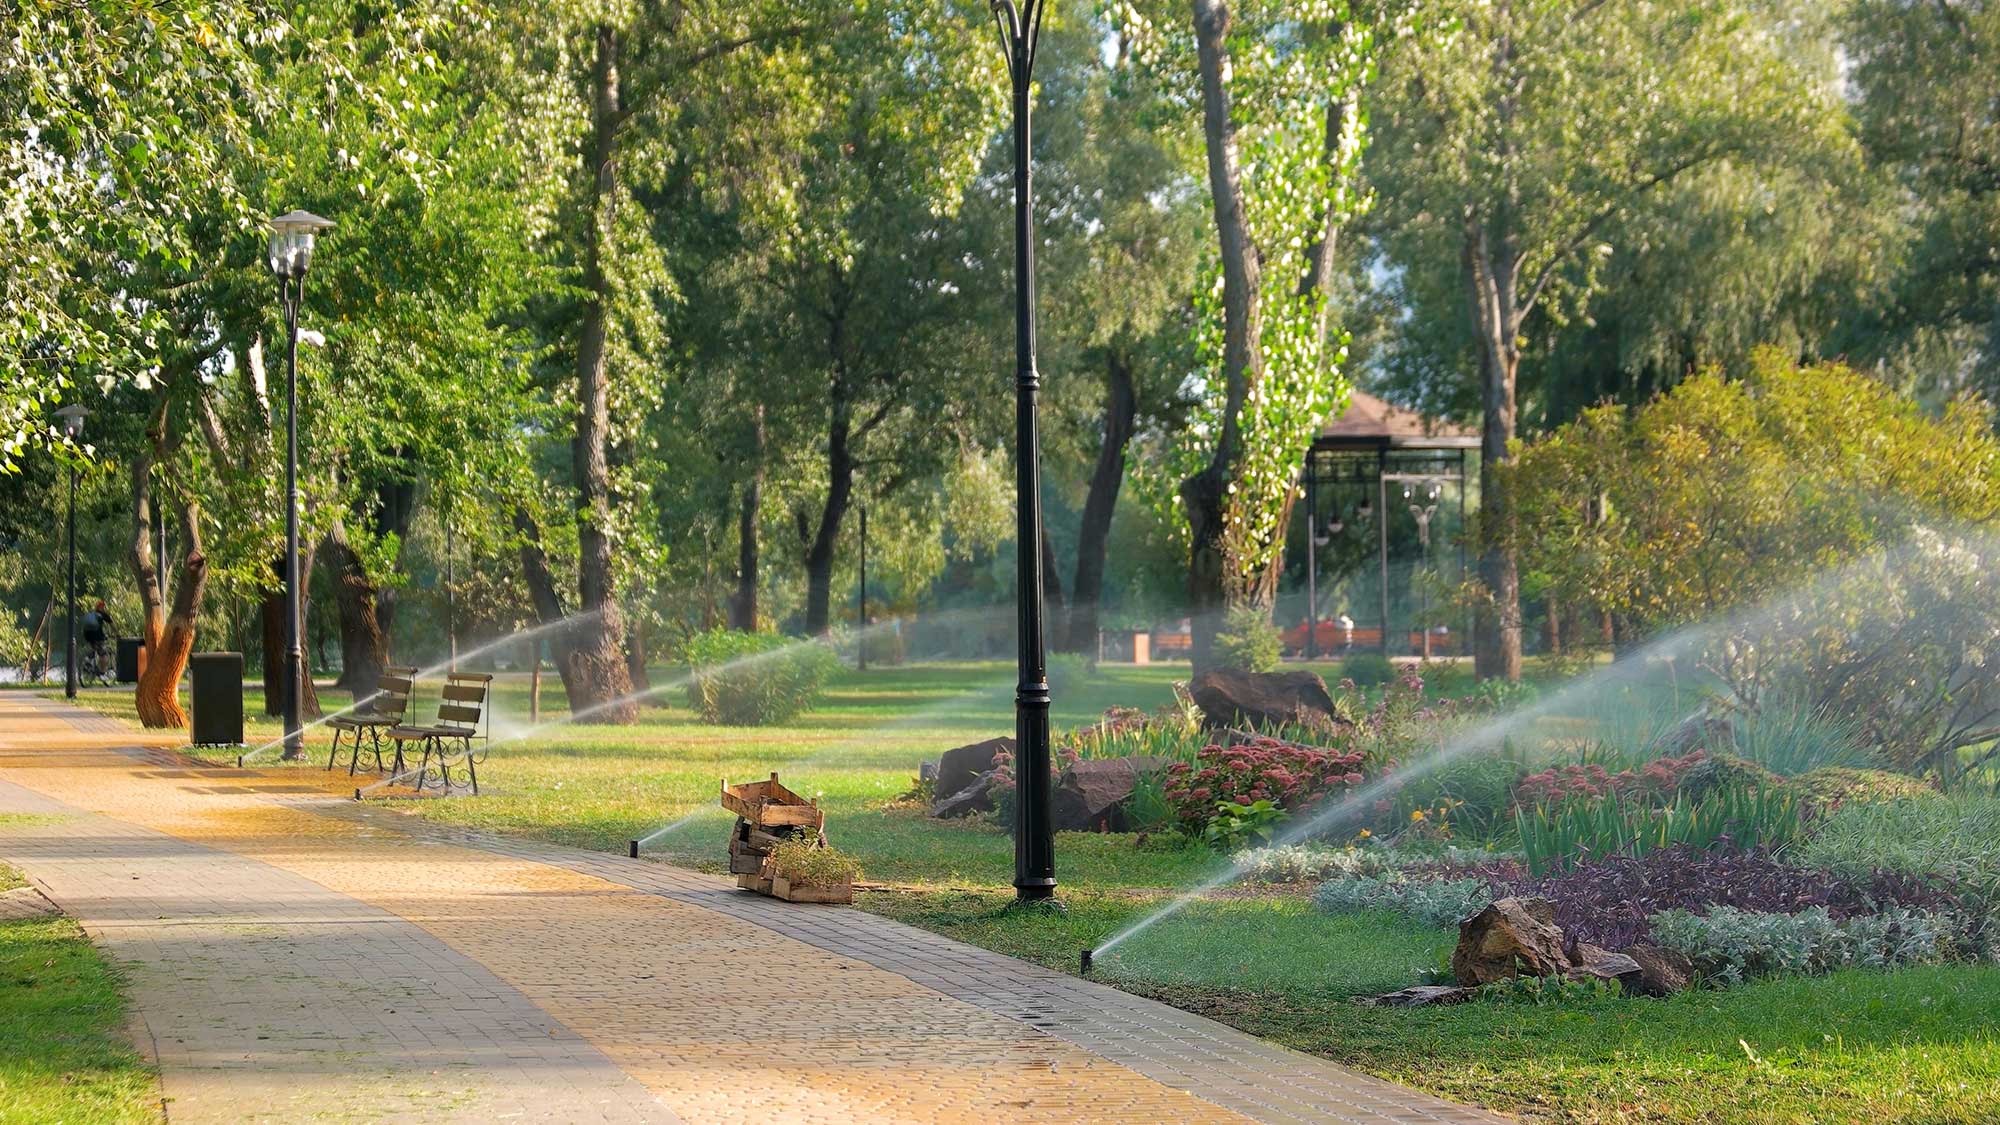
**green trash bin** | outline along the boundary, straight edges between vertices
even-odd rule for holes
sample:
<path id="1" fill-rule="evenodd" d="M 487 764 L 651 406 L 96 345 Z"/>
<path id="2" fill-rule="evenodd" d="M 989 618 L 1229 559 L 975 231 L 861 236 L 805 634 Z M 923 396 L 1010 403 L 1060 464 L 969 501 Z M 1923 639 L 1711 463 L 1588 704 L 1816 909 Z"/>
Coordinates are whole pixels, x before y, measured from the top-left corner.
<path id="1" fill-rule="evenodd" d="M 238 652 L 208 652 L 195 654 L 190 657 L 192 711 L 190 727 L 192 744 L 205 746 L 240 745 L 244 742 L 243 676 L 244 657 Z"/>

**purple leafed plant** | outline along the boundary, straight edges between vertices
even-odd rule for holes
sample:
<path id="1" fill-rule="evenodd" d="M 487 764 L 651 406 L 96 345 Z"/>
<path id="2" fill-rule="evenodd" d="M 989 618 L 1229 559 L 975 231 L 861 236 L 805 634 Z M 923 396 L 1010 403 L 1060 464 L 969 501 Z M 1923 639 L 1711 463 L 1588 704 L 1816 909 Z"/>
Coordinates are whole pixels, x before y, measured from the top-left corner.
<path id="1" fill-rule="evenodd" d="M 1590 860 L 1569 871 L 1540 878 L 1493 879 L 1496 895 L 1539 896 L 1556 903 L 1556 919 L 1565 934 L 1617 950 L 1649 939 L 1648 916 L 1675 907 L 1699 914 L 1716 905 L 1766 913 L 1791 913 L 1822 906 L 1837 920 L 1873 913 L 1893 905 L 1941 911 L 1958 905 L 1951 895 L 1916 877 L 1882 870 L 1858 880 L 1782 862 L 1760 849 L 1722 849 L 1706 851 L 1683 846 L 1650 853 L 1640 857 L 1608 856 Z"/>

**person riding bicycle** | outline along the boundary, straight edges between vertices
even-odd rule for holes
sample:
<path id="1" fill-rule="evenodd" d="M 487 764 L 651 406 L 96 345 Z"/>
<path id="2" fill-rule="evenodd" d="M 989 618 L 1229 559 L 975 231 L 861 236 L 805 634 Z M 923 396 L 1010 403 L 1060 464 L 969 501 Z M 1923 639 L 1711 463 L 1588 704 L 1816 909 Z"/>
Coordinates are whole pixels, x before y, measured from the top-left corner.
<path id="1" fill-rule="evenodd" d="M 100 669 L 109 667 L 106 645 L 107 637 L 115 631 L 115 627 L 109 615 L 106 603 L 99 599 L 92 610 L 84 615 L 81 621 L 83 638 L 95 662 L 95 666 Z"/>

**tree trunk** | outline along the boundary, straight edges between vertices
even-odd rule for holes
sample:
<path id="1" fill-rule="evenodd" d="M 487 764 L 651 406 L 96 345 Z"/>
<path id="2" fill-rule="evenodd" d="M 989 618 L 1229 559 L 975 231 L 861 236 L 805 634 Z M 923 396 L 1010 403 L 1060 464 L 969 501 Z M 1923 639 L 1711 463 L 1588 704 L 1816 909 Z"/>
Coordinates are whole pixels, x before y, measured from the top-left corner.
<path id="1" fill-rule="evenodd" d="M 758 594 L 760 560 L 759 523 L 764 472 L 765 429 L 764 408 L 761 403 L 756 406 L 754 418 L 752 469 L 749 477 L 742 486 L 739 517 L 739 552 L 736 588 L 729 607 L 729 623 L 732 628 L 751 632 L 757 628 Z"/>
<path id="2" fill-rule="evenodd" d="M 626 654 L 628 675 L 634 692 L 646 692 L 651 690 L 650 678 L 647 670 L 648 658 L 644 625 L 638 621 L 632 621 L 628 627 Z"/>
<path id="3" fill-rule="evenodd" d="M 605 264 L 616 213 L 616 131 L 622 116 L 618 67 L 619 39 L 617 29 L 605 24 L 597 29 L 595 61 L 592 74 L 592 139 L 586 150 L 587 173 L 591 178 L 590 219 L 582 281 L 585 297 L 577 351 L 577 427 L 572 449 L 578 526 L 580 607 L 585 616 L 575 624 L 558 664 L 574 712 L 588 711 L 594 722 L 629 723 L 638 718 L 625 651 L 625 623 L 614 590 L 610 528 L 612 521 L 607 453 L 609 423 L 607 333 L 612 290 Z"/>
<path id="4" fill-rule="evenodd" d="M 853 455 L 850 447 L 851 409 L 844 370 L 837 370 L 830 414 L 827 446 L 828 490 L 817 527 L 809 544 L 805 559 L 808 581 L 806 627 L 808 634 L 818 637 L 827 631 L 830 621 L 832 571 L 840 528 L 851 501 L 853 484 Z"/>
<path id="5" fill-rule="evenodd" d="M 1475 670 L 1478 677 L 1519 681 L 1521 670 L 1521 618 L 1517 556 L 1512 543 L 1511 502 L 1501 474 L 1494 472 L 1511 458 L 1509 445 L 1515 434 L 1517 373 L 1520 357 L 1515 248 L 1504 232 L 1495 237 L 1479 219 L 1468 219 L 1462 257 L 1477 334 L 1483 410 L 1481 468 L 1483 543 L 1478 570 L 1487 595 L 1479 618 Z"/>
<path id="6" fill-rule="evenodd" d="M 136 710 L 142 724 L 149 728 L 185 728 L 189 720 L 178 699 L 178 687 L 192 650 L 205 587 L 207 561 L 202 546 L 198 508 L 190 501 L 181 512 L 184 552 L 170 613 L 163 622 L 157 642 L 151 645 L 148 661 L 135 693 Z"/>
<path id="7" fill-rule="evenodd" d="M 1230 12 L 1226 0 L 1194 0 L 1193 6 L 1208 177 L 1223 273 L 1225 401 L 1215 451 L 1207 465 L 1180 483 L 1179 493 L 1191 529 L 1188 587 L 1193 662 L 1197 670 L 1207 668 L 1214 637 L 1231 600 L 1230 561 L 1226 540 L 1228 487 L 1236 474 L 1241 454 L 1241 414 L 1251 389 L 1262 381 L 1261 326 L 1261 260 L 1249 228 L 1241 183 L 1236 133 L 1228 87 Z"/>
<path id="8" fill-rule="evenodd" d="M 1045 621 L 1050 637 L 1049 646 L 1057 651 L 1066 651 L 1068 615 L 1060 579 L 1060 571 L 1051 536 L 1045 533 L 1042 537 L 1042 565 L 1044 573 L 1044 595 Z"/>
<path id="9" fill-rule="evenodd" d="M 342 656 L 342 672 L 336 686 L 352 692 L 356 701 L 374 693 L 388 660 L 388 633 L 378 615 L 379 589 L 367 574 L 360 556 L 353 550 L 342 521 L 336 520 L 326 535 L 320 550 L 328 563 L 333 582 Z"/>
<path id="10" fill-rule="evenodd" d="M 157 650 L 164 627 L 165 612 L 159 569 L 167 563 L 164 558 L 156 560 L 153 542 L 153 514 L 151 472 L 154 461 L 153 451 L 149 442 L 141 444 L 132 464 L 132 538 L 129 560 L 139 591 L 142 608 L 139 637 L 149 653 Z M 164 431 L 167 400 L 163 390 L 153 417 L 152 429 L 156 434 Z"/>
<path id="11" fill-rule="evenodd" d="M 1125 473 L 1125 454 L 1134 430 L 1137 410 L 1136 393 L 1129 355 L 1112 346 L 1105 353 L 1105 393 L 1102 440 L 1088 486 L 1079 533 L 1076 564 L 1065 639 L 1067 651 L 1088 654 L 1096 653 L 1108 537 Z"/>

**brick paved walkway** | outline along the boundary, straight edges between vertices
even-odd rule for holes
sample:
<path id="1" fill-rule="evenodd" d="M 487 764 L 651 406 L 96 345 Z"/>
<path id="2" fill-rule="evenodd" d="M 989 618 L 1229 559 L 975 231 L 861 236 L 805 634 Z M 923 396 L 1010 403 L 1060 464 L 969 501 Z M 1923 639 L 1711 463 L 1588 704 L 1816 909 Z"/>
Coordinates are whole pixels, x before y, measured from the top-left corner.
<path id="1" fill-rule="evenodd" d="M 629 1121 L 1218 1121 L 1487 1122 L 1498 1120 L 1287 1051 L 1184 1012 L 848 909 L 797 907 L 736 892 L 719 879 L 659 864 L 458 830 L 327 794 L 314 771 L 244 771 L 196 767 L 112 722 L 47 701 L 0 693 L 0 815 L 0 850 L 131 972 L 137 1038 L 159 1058 L 172 1121 L 315 1119 Z"/>

